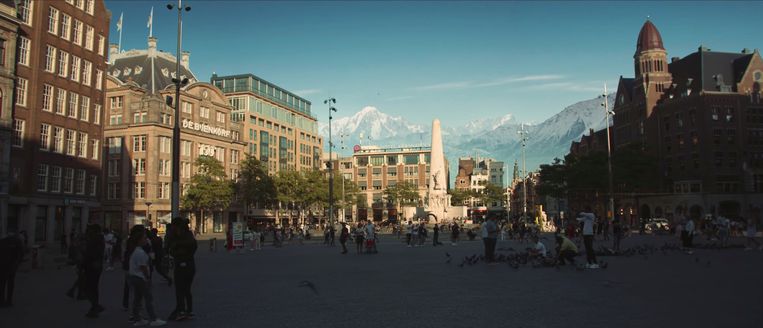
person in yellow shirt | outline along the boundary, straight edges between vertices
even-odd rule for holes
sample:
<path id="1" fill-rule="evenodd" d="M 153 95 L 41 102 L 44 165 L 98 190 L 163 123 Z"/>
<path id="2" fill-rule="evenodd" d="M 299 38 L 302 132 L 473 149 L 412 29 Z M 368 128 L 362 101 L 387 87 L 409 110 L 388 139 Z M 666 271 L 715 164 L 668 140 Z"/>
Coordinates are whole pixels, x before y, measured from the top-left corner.
<path id="1" fill-rule="evenodd" d="M 574 259 L 578 254 L 578 249 L 576 245 L 570 240 L 562 235 L 558 234 L 556 236 L 556 241 L 557 245 L 556 249 L 557 257 L 557 263 L 560 265 L 565 265 L 566 261 L 573 265 L 575 263 Z"/>

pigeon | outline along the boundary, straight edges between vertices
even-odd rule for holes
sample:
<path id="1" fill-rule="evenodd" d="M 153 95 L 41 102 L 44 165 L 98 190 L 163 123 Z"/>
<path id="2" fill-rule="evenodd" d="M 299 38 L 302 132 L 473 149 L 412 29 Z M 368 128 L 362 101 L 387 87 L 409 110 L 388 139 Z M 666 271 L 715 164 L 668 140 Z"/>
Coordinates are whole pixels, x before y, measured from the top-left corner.
<path id="1" fill-rule="evenodd" d="M 446 257 L 450 258 L 451 256 L 447 251 L 445 254 Z"/>
<path id="2" fill-rule="evenodd" d="M 306 287 L 310 288 L 317 296 L 319 294 L 316 287 L 315 286 L 312 282 L 306 280 L 304 281 L 303 281 L 298 284 L 298 287 Z"/>

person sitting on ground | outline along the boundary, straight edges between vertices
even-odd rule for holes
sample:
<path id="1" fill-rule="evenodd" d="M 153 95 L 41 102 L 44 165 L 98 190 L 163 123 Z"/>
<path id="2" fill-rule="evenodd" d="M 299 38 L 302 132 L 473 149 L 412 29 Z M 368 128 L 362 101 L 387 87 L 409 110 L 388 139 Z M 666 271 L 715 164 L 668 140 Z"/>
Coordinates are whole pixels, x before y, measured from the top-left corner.
<path id="1" fill-rule="evenodd" d="M 575 264 L 574 258 L 578 255 L 578 251 L 577 247 L 571 240 L 564 236 L 560 235 L 556 235 L 556 241 L 557 245 L 556 250 L 557 255 L 556 259 L 558 265 L 565 265 L 566 261 L 571 264 Z"/>
<path id="2" fill-rule="evenodd" d="M 538 236 L 536 235 L 532 237 L 533 247 L 529 249 L 529 253 L 531 258 L 536 259 L 542 259 L 546 257 L 547 255 L 547 249 L 544 243 L 540 241 Z"/>

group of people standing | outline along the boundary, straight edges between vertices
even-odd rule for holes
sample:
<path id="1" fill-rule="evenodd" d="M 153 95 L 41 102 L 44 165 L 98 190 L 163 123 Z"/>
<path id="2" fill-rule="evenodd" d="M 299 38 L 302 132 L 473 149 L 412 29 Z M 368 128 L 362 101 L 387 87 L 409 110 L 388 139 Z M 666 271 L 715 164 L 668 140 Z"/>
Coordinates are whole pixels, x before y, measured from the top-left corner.
<path id="1" fill-rule="evenodd" d="M 77 270 L 77 279 L 65 295 L 72 298 L 89 300 L 90 308 L 85 316 L 96 319 L 105 309 L 101 304 L 99 286 L 102 273 L 112 267 L 116 258 L 121 257 L 121 265 L 125 275 L 122 302 L 123 310 L 130 310 L 129 321 L 137 326 L 143 325 L 160 326 L 165 325 L 166 321 L 159 319 L 154 310 L 152 287 L 154 272 L 158 273 L 168 285 L 175 284 L 176 306 L 169 316 L 168 320 L 182 320 L 194 317 L 193 310 L 191 288 L 196 269 L 194 259 L 197 248 L 197 243 L 193 233 L 189 228 L 187 219 L 177 218 L 168 226 L 164 241 L 158 234 L 157 229 L 148 229 L 142 225 L 133 225 L 130 230 L 123 253 L 113 257 L 113 248 L 121 248 L 122 244 L 109 230 L 102 231 L 97 223 L 88 226 L 74 258 Z M 143 309 L 147 314 L 146 319 L 140 315 Z M 169 272 L 172 268 L 174 277 L 170 277 Z"/>
<path id="2" fill-rule="evenodd" d="M 341 222 L 340 243 L 342 247 L 342 251 L 341 254 L 345 254 L 348 252 L 346 244 L 350 239 L 354 239 L 356 246 L 356 253 L 360 254 L 364 253 L 364 247 L 366 253 L 378 253 L 377 245 L 378 237 L 375 225 L 370 221 L 362 221 L 350 230 L 350 227 L 347 223 Z"/>

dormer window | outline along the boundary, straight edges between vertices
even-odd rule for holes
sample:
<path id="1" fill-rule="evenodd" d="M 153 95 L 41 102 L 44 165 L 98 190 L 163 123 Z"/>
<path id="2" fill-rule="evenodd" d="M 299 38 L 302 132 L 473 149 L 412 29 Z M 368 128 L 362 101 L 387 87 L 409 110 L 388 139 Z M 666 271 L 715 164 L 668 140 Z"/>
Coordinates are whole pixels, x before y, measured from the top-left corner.
<path id="1" fill-rule="evenodd" d="M 755 81 L 756 81 L 760 82 L 763 78 L 763 74 L 759 71 L 755 71 L 753 76 Z"/>
<path id="2" fill-rule="evenodd" d="M 112 72 L 112 76 L 117 77 L 119 77 L 120 73 L 120 71 L 119 70 L 115 70 Z"/>
<path id="3" fill-rule="evenodd" d="M 162 67 L 161 72 L 164 77 L 169 77 L 169 72 L 167 68 L 163 68 Z"/>
<path id="4" fill-rule="evenodd" d="M 126 76 L 130 75 L 132 71 L 132 69 L 128 67 L 129 68 L 124 68 L 123 73 Z"/>
<path id="5" fill-rule="evenodd" d="M 135 66 L 134 71 L 136 75 L 137 75 L 141 73 L 143 69 L 143 67 L 139 66 Z"/>

